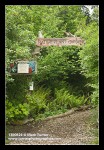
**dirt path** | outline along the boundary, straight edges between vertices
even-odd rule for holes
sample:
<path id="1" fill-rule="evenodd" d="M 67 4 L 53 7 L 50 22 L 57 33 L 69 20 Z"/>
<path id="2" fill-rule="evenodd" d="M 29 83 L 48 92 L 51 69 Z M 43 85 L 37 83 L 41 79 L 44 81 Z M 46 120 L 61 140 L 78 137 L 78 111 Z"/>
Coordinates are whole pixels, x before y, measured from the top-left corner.
<path id="1" fill-rule="evenodd" d="M 12 141 L 8 144 L 11 145 L 50 145 L 84 145 L 89 144 L 90 141 L 94 139 L 94 137 L 90 131 L 88 120 L 88 118 L 92 115 L 92 111 L 90 110 L 86 110 L 84 111 L 79 111 L 72 114 L 64 117 L 51 119 L 52 120 L 41 121 L 37 123 L 28 123 L 27 125 L 19 126 L 11 126 L 9 130 L 9 133 L 22 133 L 22 136 L 25 132 L 27 136 L 22 137 L 26 139 L 18 140 L 10 140 Z M 32 140 L 31 138 L 30 134 L 30 132 L 32 136 Z M 26 138 L 26 137 L 29 137 L 27 141 Z"/>

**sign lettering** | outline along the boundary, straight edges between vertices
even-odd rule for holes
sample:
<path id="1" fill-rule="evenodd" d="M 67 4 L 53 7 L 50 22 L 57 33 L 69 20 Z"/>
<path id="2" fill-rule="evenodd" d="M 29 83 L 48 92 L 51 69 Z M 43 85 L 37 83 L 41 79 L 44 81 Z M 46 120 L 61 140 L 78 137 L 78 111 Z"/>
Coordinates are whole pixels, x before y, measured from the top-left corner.
<path id="1" fill-rule="evenodd" d="M 63 46 L 74 45 L 79 46 L 83 44 L 84 44 L 84 40 L 83 40 L 79 37 L 67 37 L 65 38 L 38 38 L 36 42 L 36 45 L 39 46 Z"/>

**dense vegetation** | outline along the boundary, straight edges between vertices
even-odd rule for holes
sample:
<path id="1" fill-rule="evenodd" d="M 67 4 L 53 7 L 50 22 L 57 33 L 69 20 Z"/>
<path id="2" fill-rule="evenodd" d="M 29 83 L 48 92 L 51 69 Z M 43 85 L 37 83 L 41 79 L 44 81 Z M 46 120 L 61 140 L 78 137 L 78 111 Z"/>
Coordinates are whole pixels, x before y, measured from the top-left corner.
<path id="1" fill-rule="evenodd" d="M 86 6 L 81 5 L 77 6 L 65 6 L 61 5 L 57 6 L 44 6 L 24 5 L 18 6 L 6 6 L 6 121 L 9 122 L 20 119 L 30 118 L 31 117 L 35 119 L 43 118 L 52 115 L 59 113 L 64 112 L 73 107 L 78 107 L 85 104 L 97 105 L 98 103 L 98 43 L 98 36 L 99 14 L 98 16 L 99 7 L 93 4 L 93 13 L 90 15 L 89 10 Z M 41 47 L 41 54 L 33 58 L 32 53 L 36 47 L 36 39 L 40 30 L 42 30 L 44 37 L 51 38 L 56 37 L 65 37 L 64 31 L 71 32 L 71 33 L 81 37 L 87 42 L 82 46 L 67 46 L 57 47 L 53 46 L 47 47 Z M 10 63 L 18 59 L 22 60 L 26 59 L 31 60 L 36 60 L 38 64 L 38 73 L 31 76 L 22 75 L 20 76 L 14 76 L 10 74 L 9 69 Z M 34 91 L 29 92 L 29 81 L 34 81 Z"/>

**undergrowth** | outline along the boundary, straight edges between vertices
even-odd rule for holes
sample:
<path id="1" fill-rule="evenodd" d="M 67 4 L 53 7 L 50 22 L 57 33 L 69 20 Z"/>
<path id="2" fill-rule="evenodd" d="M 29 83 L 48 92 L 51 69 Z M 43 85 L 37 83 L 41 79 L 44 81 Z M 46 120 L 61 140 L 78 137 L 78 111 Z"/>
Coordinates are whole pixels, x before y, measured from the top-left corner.
<path id="1" fill-rule="evenodd" d="M 60 88 L 62 89 L 55 88 L 54 93 L 54 97 L 52 97 L 51 90 L 48 88 L 39 87 L 30 93 L 27 93 L 25 97 L 24 103 L 15 103 L 16 100 L 12 101 L 6 100 L 6 121 L 9 122 L 17 120 L 22 120 L 28 118 L 34 118 L 34 120 L 44 119 L 45 118 L 49 116 L 53 116 L 54 115 L 63 113 L 70 109 L 74 107 L 79 107 L 85 104 L 87 100 L 88 99 L 83 96 L 76 96 L 71 93 L 70 92 L 69 90 L 65 88 Z"/>

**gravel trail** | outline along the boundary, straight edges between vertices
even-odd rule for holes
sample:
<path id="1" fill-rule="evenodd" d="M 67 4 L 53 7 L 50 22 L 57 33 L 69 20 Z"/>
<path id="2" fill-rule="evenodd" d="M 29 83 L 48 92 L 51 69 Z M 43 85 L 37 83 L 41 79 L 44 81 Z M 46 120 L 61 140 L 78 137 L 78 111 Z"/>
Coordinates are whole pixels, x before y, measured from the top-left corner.
<path id="1" fill-rule="evenodd" d="M 90 131 L 90 128 L 88 122 L 88 118 L 92 115 L 92 111 L 90 110 L 86 110 L 84 111 L 77 111 L 74 113 L 73 114 L 58 118 L 56 118 L 44 121 L 40 121 L 37 123 L 31 122 L 33 123 L 28 123 L 27 125 L 19 126 L 11 126 L 9 133 L 17 133 L 26 134 L 26 137 L 24 136 L 19 136 L 19 138 L 24 138 L 26 139 L 24 139 L 10 140 L 10 143 L 7 145 L 88 145 L 88 143 L 94 139 L 94 137 Z M 28 140 L 26 140 L 27 136 L 28 138 Z"/>

